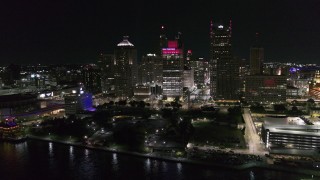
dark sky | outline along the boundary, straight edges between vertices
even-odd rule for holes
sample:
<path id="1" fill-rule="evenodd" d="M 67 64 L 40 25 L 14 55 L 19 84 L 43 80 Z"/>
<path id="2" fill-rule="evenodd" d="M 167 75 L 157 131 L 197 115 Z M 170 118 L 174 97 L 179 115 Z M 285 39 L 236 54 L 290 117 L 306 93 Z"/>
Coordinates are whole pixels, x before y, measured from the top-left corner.
<path id="1" fill-rule="evenodd" d="M 140 55 L 150 52 L 155 52 L 158 45 L 160 26 L 164 25 L 167 29 L 169 37 L 173 38 L 177 30 L 182 32 L 185 44 L 185 49 L 192 49 L 195 56 L 201 56 L 208 57 L 209 47 L 209 23 L 211 18 L 215 22 L 222 22 L 227 23 L 231 17 L 233 26 L 233 43 L 234 55 L 243 58 L 248 58 L 250 46 L 253 42 L 255 32 L 260 32 L 262 44 L 265 48 L 266 61 L 286 61 L 306 63 L 320 63 L 320 0 L 254 0 L 250 1 L 242 0 L 191 0 L 193 2 L 168 0 L 124 1 L 119 0 L 115 1 L 104 0 L 99 1 L 89 0 L 76 0 L 72 1 L 66 0 L 7 0 L 0 2 L 0 64 L 17 63 L 54 63 L 96 62 L 98 52 L 112 52 L 117 43 L 121 41 L 123 35 L 129 35 L 131 41 L 137 48 Z"/>

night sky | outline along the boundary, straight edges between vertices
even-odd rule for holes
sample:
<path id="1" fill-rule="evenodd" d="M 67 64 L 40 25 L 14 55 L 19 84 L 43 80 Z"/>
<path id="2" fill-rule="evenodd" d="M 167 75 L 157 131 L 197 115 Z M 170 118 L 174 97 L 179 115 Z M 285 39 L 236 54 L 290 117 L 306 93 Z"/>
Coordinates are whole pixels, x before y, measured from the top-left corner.
<path id="1" fill-rule="evenodd" d="M 259 32 L 261 36 L 261 43 L 265 48 L 266 61 L 313 63 L 320 63 L 320 0 L 254 0 L 250 1 L 240 0 L 196 0 L 191 2 L 170 0 L 128 1 L 117 0 L 116 2 L 107 0 L 102 1 L 86 0 L 65 1 L 53 0 L 6 0 L 0 3 L 0 64 L 17 63 L 21 64 L 34 63 L 79 63 L 96 62 L 99 52 L 112 53 L 114 48 L 122 39 L 122 35 L 130 35 L 129 40 L 137 47 L 139 56 L 151 52 L 156 52 L 159 42 L 160 25 L 166 26 L 169 38 L 173 38 L 177 31 L 182 32 L 185 45 L 185 49 L 192 49 L 195 56 L 209 58 L 209 27 L 210 19 L 217 23 L 227 23 L 232 18 L 233 45 L 234 55 L 239 57 L 248 59 L 250 46 L 253 42 L 255 32 Z"/>

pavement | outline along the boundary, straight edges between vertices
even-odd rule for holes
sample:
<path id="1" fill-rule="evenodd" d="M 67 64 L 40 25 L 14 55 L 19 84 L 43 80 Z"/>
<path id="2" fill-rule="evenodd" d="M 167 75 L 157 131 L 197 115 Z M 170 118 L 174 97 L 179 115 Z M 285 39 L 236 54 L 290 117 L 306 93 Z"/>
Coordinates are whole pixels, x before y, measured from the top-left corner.
<path id="1" fill-rule="evenodd" d="M 253 121 L 251 116 L 250 109 L 248 108 L 243 108 L 243 117 L 246 125 L 245 134 L 244 138 L 248 146 L 248 150 L 242 150 L 244 151 L 248 151 L 248 153 L 256 155 L 260 155 L 264 156 L 268 152 L 265 148 L 264 144 L 260 138 L 260 137 L 257 132 Z"/>

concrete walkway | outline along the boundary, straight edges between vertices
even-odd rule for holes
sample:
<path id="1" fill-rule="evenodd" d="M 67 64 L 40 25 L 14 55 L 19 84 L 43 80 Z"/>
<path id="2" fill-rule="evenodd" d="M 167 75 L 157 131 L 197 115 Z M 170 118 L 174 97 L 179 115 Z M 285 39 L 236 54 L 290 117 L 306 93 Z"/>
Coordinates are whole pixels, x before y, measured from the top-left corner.
<path id="1" fill-rule="evenodd" d="M 97 147 L 85 145 L 81 143 L 77 143 L 68 141 L 52 140 L 51 138 L 47 138 L 29 135 L 28 136 L 29 139 L 38 140 L 69 145 L 70 145 L 83 148 L 95 150 L 101 150 L 120 154 L 131 155 L 145 158 L 149 158 L 159 160 L 169 161 L 179 163 L 187 163 L 196 165 L 211 166 L 222 168 L 237 170 L 242 170 L 254 168 L 264 168 L 264 169 L 280 171 L 292 173 L 296 173 L 312 175 L 320 177 L 320 171 L 306 169 L 296 168 L 288 168 L 287 166 L 273 165 L 268 164 L 264 163 L 259 163 L 257 162 L 244 164 L 242 165 L 228 165 L 210 162 L 199 161 L 197 160 L 192 160 L 185 158 L 178 158 L 167 156 L 162 156 L 150 154 L 146 154 L 135 152 L 126 151 L 113 149 L 104 147 Z"/>

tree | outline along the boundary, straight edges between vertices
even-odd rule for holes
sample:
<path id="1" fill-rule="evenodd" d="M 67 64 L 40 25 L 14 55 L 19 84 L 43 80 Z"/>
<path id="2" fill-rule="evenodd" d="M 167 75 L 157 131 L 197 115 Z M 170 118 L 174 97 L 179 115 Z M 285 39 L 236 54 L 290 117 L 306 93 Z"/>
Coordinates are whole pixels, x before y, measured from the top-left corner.
<path id="1" fill-rule="evenodd" d="M 117 103 L 121 106 L 125 106 L 127 103 L 127 101 L 125 100 L 121 100 Z"/>
<path id="2" fill-rule="evenodd" d="M 146 103 L 143 101 L 139 101 L 137 107 L 144 108 L 145 108 Z"/>
<path id="3" fill-rule="evenodd" d="M 292 109 L 292 111 L 296 111 L 294 112 L 298 111 L 298 108 L 295 106 L 293 106 Z"/>
<path id="4" fill-rule="evenodd" d="M 129 104 L 132 106 L 130 107 L 135 107 L 137 103 L 137 102 L 133 100 L 134 101 L 130 101 Z"/>
<path id="5" fill-rule="evenodd" d="M 293 105 L 297 105 L 298 101 L 297 100 L 293 100 L 292 103 Z"/>
<path id="6" fill-rule="evenodd" d="M 286 111 L 286 109 L 284 105 L 282 104 L 275 104 L 274 106 L 274 110 L 278 112 L 282 112 Z"/>
<path id="7" fill-rule="evenodd" d="M 191 122 L 191 119 L 189 118 L 183 118 L 180 122 L 178 126 L 179 129 L 178 130 L 184 142 L 188 142 L 189 139 L 194 132 L 195 130 Z"/>
<path id="8" fill-rule="evenodd" d="M 307 102 L 307 103 L 314 104 L 315 103 L 314 99 L 310 98 L 312 99 L 308 99 Z"/>

